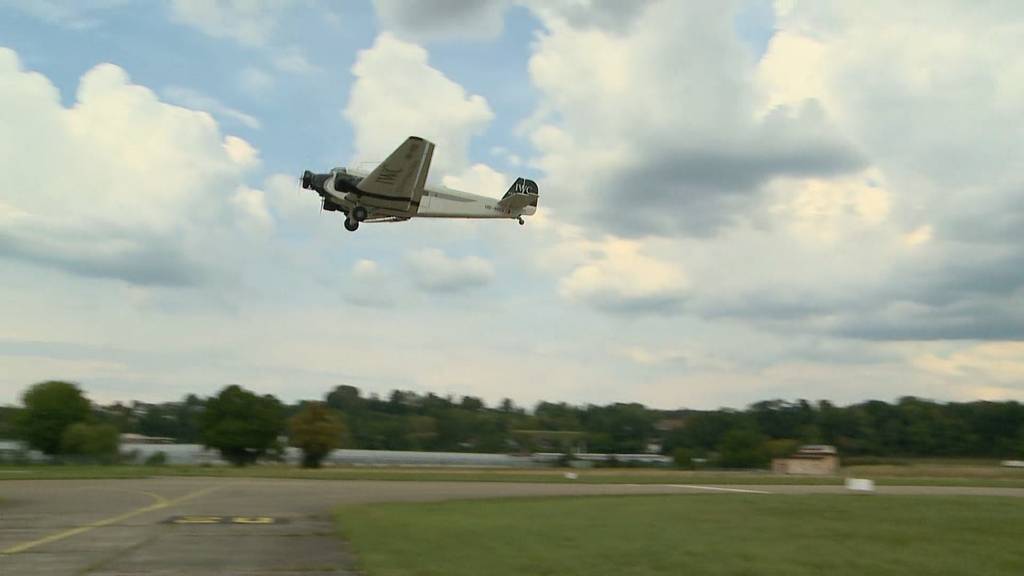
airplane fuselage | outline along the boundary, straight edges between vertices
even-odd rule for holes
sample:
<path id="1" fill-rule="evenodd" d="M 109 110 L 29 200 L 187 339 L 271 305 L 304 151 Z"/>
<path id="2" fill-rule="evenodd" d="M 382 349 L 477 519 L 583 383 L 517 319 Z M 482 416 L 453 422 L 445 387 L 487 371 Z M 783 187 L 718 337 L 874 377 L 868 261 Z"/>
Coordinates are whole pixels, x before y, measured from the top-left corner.
<path id="1" fill-rule="evenodd" d="M 414 216 L 418 218 L 518 218 L 522 213 L 502 209 L 498 204 L 500 200 L 450 188 L 445 186 L 434 186 L 426 185 Z M 324 190 L 332 202 L 338 205 L 339 209 L 346 213 L 360 203 L 361 195 L 356 185 L 368 174 L 351 169 L 334 169 L 324 185 Z M 388 217 L 392 218 L 409 217 L 408 213 L 377 208 L 370 217 Z"/>

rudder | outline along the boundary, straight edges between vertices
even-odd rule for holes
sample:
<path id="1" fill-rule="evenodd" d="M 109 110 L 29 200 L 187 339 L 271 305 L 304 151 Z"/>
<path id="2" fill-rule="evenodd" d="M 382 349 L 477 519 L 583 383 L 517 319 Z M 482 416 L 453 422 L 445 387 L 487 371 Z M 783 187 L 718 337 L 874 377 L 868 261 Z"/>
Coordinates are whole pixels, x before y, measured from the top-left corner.
<path id="1" fill-rule="evenodd" d="M 536 182 L 532 180 L 520 177 L 512 185 L 502 198 L 498 204 L 511 213 L 516 212 L 522 215 L 531 215 L 535 213 L 538 205 L 539 195 L 539 188 Z"/>

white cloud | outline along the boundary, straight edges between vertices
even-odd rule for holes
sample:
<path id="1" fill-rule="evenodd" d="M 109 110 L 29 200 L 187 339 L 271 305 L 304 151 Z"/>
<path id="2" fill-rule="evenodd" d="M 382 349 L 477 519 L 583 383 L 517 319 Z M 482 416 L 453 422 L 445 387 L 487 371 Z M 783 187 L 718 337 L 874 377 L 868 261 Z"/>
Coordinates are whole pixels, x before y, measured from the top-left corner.
<path id="1" fill-rule="evenodd" d="M 460 174 L 443 177 L 443 184 L 452 188 L 490 197 L 499 198 L 508 190 L 512 182 L 506 175 L 496 171 L 485 164 L 474 164 Z"/>
<path id="2" fill-rule="evenodd" d="M 779 178 L 766 187 L 770 196 L 769 212 L 795 234 L 810 241 L 830 244 L 849 239 L 853 235 L 886 222 L 890 211 L 890 193 L 883 187 L 884 177 L 875 170 L 827 180 L 814 178 Z"/>
<path id="3" fill-rule="evenodd" d="M 169 86 L 162 91 L 164 98 L 173 103 L 189 108 L 209 112 L 215 116 L 237 122 L 251 129 L 261 129 L 261 124 L 258 119 L 237 109 L 228 106 L 216 99 L 192 89 L 179 86 Z"/>
<path id="4" fill-rule="evenodd" d="M 259 164 L 259 151 L 245 140 L 235 136 L 229 135 L 225 137 L 223 147 L 228 156 L 233 162 L 241 167 L 248 168 Z"/>
<path id="5" fill-rule="evenodd" d="M 345 296 L 348 301 L 359 306 L 378 307 L 393 307 L 399 304 L 396 294 L 396 288 L 394 276 L 381 268 L 376 261 L 368 259 L 359 259 L 353 264 L 350 274 L 349 283 L 346 289 Z"/>
<path id="6" fill-rule="evenodd" d="M 271 39 L 281 12 L 293 6 L 296 2 L 289 0 L 171 0 L 170 6 L 173 18 L 179 22 L 193 27 L 213 37 L 231 39 L 248 46 L 263 46 Z"/>
<path id="7" fill-rule="evenodd" d="M 265 92 L 274 86 L 274 77 L 262 69 L 257 67 L 250 66 L 243 69 L 238 73 L 239 82 L 244 89 L 248 92 L 255 93 L 261 93 Z"/>
<path id="8" fill-rule="evenodd" d="M 495 273 L 493 264 L 487 260 L 476 256 L 468 256 L 461 258 L 452 258 L 439 249 L 426 248 L 409 252 L 404 260 L 412 275 L 413 281 L 419 289 L 426 292 L 451 294 L 461 292 L 486 285 L 494 279 Z"/>
<path id="9" fill-rule="evenodd" d="M 381 161 L 408 136 L 415 135 L 426 138 L 436 144 L 431 173 L 435 177 L 461 172 L 468 165 L 468 148 L 470 139 L 484 130 L 495 116 L 483 97 L 471 94 L 429 64 L 427 52 L 422 47 L 402 41 L 386 33 L 378 36 L 371 48 L 360 52 L 352 69 L 355 79 L 344 114 L 354 127 L 357 158 L 363 161 Z"/>
<path id="10" fill-rule="evenodd" d="M 275 68 L 281 71 L 296 74 L 308 74 L 320 71 L 320 68 L 310 63 L 303 52 L 299 48 L 293 46 L 273 50 L 275 51 L 271 61 Z"/>
<path id="11" fill-rule="evenodd" d="M 562 279 L 559 286 L 560 294 L 569 300 L 584 302 L 602 310 L 617 313 L 675 314 L 680 312 L 686 297 L 688 282 L 678 266 L 642 253 L 639 243 L 621 239 L 609 238 L 596 246 L 600 256 L 575 268 L 568 276 Z"/>
<path id="12" fill-rule="evenodd" d="M 223 136 L 209 114 L 162 103 L 149 89 L 131 83 L 125 71 L 111 64 L 100 64 L 82 76 L 74 106 L 63 108 L 56 88 L 42 75 L 21 70 L 16 53 L 0 48 L 0 109 L 18 113 L 10 115 L 0 136 L 0 169 L 5 175 L 0 246 L 0 254 L 58 268 L 83 276 L 112 277 L 140 284 L 193 284 L 215 269 L 209 262 L 218 251 L 204 248 L 201 241 L 236 223 L 227 191 L 237 188 L 257 153 L 245 140 Z"/>
<path id="13" fill-rule="evenodd" d="M 268 208 L 264 192 L 244 186 L 240 186 L 232 197 L 231 202 L 240 215 L 243 223 L 256 230 L 263 231 L 271 229 L 274 223 Z"/>
<path id="14" fill-rule="evenodd" d="M 95 28 L 102 23 L 101 15 L 107 11 L 125 4 L 129 0 L 80 0 L 76 2 L 66 2 L 59 0 L 1 0 L 0 7 L 12 7 L 41 20 L 55 25 L 75 30 L 83 30 Z"/>

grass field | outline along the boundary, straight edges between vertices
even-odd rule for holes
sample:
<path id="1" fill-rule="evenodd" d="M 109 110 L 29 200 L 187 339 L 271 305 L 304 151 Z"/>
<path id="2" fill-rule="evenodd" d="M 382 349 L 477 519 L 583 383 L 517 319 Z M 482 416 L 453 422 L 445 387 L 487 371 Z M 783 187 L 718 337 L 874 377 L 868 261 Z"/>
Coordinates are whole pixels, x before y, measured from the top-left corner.
<path id="1" fill-rule="evenodd" d="M 322 480 L 381 480 L 588 483 L 643 483 L 840 485 L 844 476 L 872 478 L 881 485 L 1020 487 L 1024 487 L 1024 470 L 992 466 L 934 463 L 903 466 L 859 466 L 844 470 L 840 476 L 830 477 L 781 476 L 762 472 L 653 470 L 649 469 L 602 469 L 579 471 L 576 480 L 565 479 L 565 469 L 543 468 L 535 469 L 423 468 L 417 467 L 397 468 L 332 467 L 315 470 L 309 470 L 280 465 L 262 465 L 243 468 L 198 466 L 90 466 L 66 465 L 0 466 L 0 481 L 17 479 L 138 478 L 161 476 L 194 476 L 315 479 Z"/>
<path id="2" fill-rule="evenodd" d="M 342 535 L 350 541 L 362 567 L 369 576 L 587 575 L 595 576 L 628 574 L 634 576 L 693 574 L 720 575 L 960 575 L 1024 575 L 1024 502 L 1016 499 L 971 497 L 677 495 L 659 496 L 591 497 L 368 505 L 342 508 L 337 515 Z"/>

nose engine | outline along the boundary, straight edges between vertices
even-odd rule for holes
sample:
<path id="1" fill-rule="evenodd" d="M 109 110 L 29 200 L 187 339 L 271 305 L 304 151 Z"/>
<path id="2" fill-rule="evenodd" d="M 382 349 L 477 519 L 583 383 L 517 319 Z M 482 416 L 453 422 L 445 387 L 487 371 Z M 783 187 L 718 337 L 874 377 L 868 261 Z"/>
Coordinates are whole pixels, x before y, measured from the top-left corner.
<path id="1" fill-rule="evenodd" d="M 330 175 L 328 174 L 317 174 L 307 170 L 303 172 L 301 179 L 301 185 L 303 189 L 309 189 L 314 190 L 320 193 L 324 193 L 324 185 Z"/>

